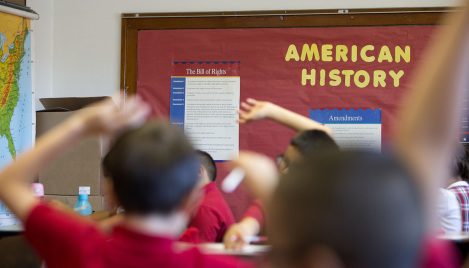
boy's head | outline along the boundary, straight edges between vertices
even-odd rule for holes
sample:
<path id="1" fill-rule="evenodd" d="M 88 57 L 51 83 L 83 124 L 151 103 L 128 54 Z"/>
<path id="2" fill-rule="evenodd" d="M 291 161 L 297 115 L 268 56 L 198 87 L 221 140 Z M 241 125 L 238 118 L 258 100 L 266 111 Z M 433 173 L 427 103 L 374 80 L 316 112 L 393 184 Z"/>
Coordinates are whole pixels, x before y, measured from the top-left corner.
<path id="1" fill-rule="evenodd" d="M 207 152 L 199 150 L 196 150 L 201 166 L 204 168 L 207 174 L 208 178 L 211 182 L 214 182 L 217 176 L 217 168 L 215 162 L 211 156 Z"/>
<path id="2" fill-rule="evenodd" d="M 111 178 L 116 197 L 121 206 L 129 213 L 143 215 L 156 213 L 167 214 L 178 208 L 194 187 L 198 180 L 199 161 L 193 147 L 180 129 L 162 121 L 150 121 L 138 129 L 132 130 L 120 136 L 103 161 L 104 169 Z"/>
<path id="3" fill-rule="evenodd" d="M 273 198 L 272 211 L 272 242 L 278 258 L 276 262 L 288 266 L 296 267 L 319 262 L 311 258 L 325 255 L 318 254 L 319 249 L 328 249 L 344 267 L 370 267 L 395 268 L 414 267 L 424 227 L 423 214 L 417 189 L 409 175 L 395 159 L 377 154 L 360 152 L 337 152 L 306 156 L 298 165 L 292 166 L 286 175 L 287 179 L 282 179 Z"/>
<path id="4" fill-rule="evenodd" d="M 285 152 L 282 162 L 280 164 L 280 170 L 286 170 L 291 164 L 296 162 L 300 160 L 303 156 L 320 152 L 327 151 L 338 151 L 339 149 L 338 145 L 335 142 L 326 132 L 318 130 L 306 130 L 300 132 L 294 137 L 292 138 L 289 146 Z"/>

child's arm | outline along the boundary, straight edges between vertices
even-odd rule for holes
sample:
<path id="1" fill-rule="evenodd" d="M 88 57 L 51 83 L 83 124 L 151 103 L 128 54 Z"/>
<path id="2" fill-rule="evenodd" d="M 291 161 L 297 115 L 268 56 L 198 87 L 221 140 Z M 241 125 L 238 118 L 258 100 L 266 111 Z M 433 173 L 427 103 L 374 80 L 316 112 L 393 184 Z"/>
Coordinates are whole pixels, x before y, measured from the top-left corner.
<path id="1" fill-rule="evenodd" d="M 265 119 L 269 119 L 292 129 L 298 132 L 305 130 L 322 130 L 332 136 L 332 130 L 324 125 L 313 120 L 279 106 L 269 102 L 263 101 L 259 101 L 249 98 L 240 104 L 244 110 L 238 110 L 239 118 L 238 122 L 242 124 L 248 123 Z"/>
<path id="2" fill-rule="evenodd" d="M 106 219 L 101 220 L 98 222 L 97 223 L 101 231 L 108 232 L 110 232 L 114 227 L 123 222 L 124 218 L 124 213 L 122 213 L 110 217 Z"/>
<path id="3" fill-rule="evenodd" d="M 241 151 L 239 155 L 238 159 L 232 161 L 228 164 L 233 168 L 240 168 L 244 171 L 245 176 L 242 182 L 245 187 L 251 192 L 253 196 L 260 198 L 265 205 L 269 206 L 274 191 L 277 186 L 279 174 L 276 164 L 268 157 L 257 153 L 246 151 Z M 261 225 L 258 220 L 252 217 L 246 217 L 241 221 L 231 226 L 227 231 L 224 237 L 224 243 L 226 248 L 240 249 L 245 245 L 249 243 L 245 238 L 249 236 L 257 235 L 260 231 Z"/>
<path id="4" fill-rule="evenodd" d="M 224 239 L 224 244 L 227 249 L 241 249 L 245 246 L 250 242 L 245 239 L 250 236 L 254 236 L 259 234 L 260 226 L 259 222 L 255 219 L 250 217 L 245 217 L 241 221 L 230 226 L 225 234 Z"/>
<path id="5" fill-rule="evenodd" d="M 465 10 L 451 15 L 448 27 L 444 26 L 443 32 L 435 36 L 435 41 L 425 55 L 412 84 L 413 90 L 408 97 L 405 108 L 400 116 L 401 125 L 397 130 L 397 143 L 398 151 L 413 170 L 417 176 L 425 195 L 427 203 L 437 195 L 436 189 L 442 185 L 442 180 L 447 179 L 446 168 L 449 157 L 452 152 L 452 144 L 456 142 L 458 121 L 460 120 L 461 102 L 464 90 L 469 86 L 467 78 L 469 73 L 469 26 L 467 6 Z"/>
<path id="6" fill-rule="evenodd" d="M 228 167 L 235 168 L 241 168 L 245 174 L 242 184 L 250 191 L 253 196 L 262 200 L 265 205 L 269 204 L 273 193 L 278 184 L 279 175 L 277 165 L 268 157 L 259 153 L 248 151 L 240 151 L 238 158 L 228 162 Z"/>
<path id="7" fill-rule="evenodd" d="M 100 134 L 111 135 L 126 128 L 143 122 L 149 112 L 148 106 L 133 98 L 129 98 L 126 102 L 125 112 L 117 107 L 110 99 L 93 106 L 81 110 L 67 120 L 38 139 L 35 148 L 24 155 L 5 169 L 0 174 L 0 198 L 20 220 L 24 222 L 37 201 L 30 190 L 29 185 L 38 173 L 44 169 L 55 159 L 82 140 L 87 137 Z"/>

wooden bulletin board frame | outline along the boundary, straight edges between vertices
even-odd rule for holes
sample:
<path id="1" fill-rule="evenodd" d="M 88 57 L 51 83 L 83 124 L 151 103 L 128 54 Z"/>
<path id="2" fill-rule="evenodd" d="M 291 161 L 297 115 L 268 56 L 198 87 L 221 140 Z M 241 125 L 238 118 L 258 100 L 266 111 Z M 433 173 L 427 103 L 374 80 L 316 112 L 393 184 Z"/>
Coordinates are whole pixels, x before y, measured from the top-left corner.
<path id="1" fill-rule="evenodd" d="M 309 27 L 332 27 L 355 26 L 384 26 L 407 25 L 435 25 L 439 23 L 442 16 L 446 13 L 458 11 L 458 8 L 411 8 L 409 9 L 365 9 L 343 10 L 312 10 L 290 11 L 267 11 L 245 12 L 222 12 L 188 13 L 142 13 L 122 14 L 121 57 L 121 71 L 120 88 L 128 94 L 135 94 L 137 87 L 138 64 L 137 59 L 138 30 L 176 29 L 218 29 L 241 28 L 274 28 Z"/>

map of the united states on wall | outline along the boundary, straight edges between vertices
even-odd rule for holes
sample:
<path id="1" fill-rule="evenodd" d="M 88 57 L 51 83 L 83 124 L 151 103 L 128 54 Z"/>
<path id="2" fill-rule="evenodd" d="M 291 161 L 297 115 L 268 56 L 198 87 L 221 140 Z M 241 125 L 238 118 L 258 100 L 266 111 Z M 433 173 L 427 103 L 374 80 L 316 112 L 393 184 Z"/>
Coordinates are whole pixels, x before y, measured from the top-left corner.
<path id="1" fill-rule="evenodd" d="M 31 147 L 32 141 L 32 113 L 31 80 L 31 46 L 30 23 L 29 19 L 3 13 L 0 12 L 0 169 L 10 162 L 27 149 Z"/>

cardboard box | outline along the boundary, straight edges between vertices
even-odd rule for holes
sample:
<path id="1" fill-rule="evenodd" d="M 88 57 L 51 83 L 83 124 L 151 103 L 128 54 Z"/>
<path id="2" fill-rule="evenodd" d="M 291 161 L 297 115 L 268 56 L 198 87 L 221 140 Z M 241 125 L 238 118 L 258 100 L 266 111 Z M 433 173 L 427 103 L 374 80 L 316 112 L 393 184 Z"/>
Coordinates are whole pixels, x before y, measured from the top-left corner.
<path id="1" fill-rule="evenodd" d="M 26 6 L 26 0 L 6 0 L 5 2 L 14 4 L 22 6 Z"/>
<path id="2" fill-rule="evenodd" d="M 106 207 L 106 204 L 108 196 L 88 196 L 88 201 L 91 205 L 92 211 L 99 211 L 108 210 L 110 209 Z M 72 196 L 48 195 L 45 195 L 45 199 L 48 200 L 55 200 L 59 201 L 69 207 L 73 209 L 76 204 L 78 201 L 78 195 Z"/>
<path id="3" fill-rule="evenodd" d="M 101 168 L 101 161 L 108 148 L 108 142 L 100 138 L 93 138 L 85 141 L 80 144 L 55 161 L 44 171 L 39 174 L 39 182 L 44 185 L 45 195 L 77 196 L 79 187 L 88 185 L 91 189 L 90 196 L 96 196 L 108 194 L 106 187 L 103 187 L 104 181 Z M 46 110 L 36 111 L 36 138 L 40 136 L 60 123 L 72 115 L 78 110 L 90 104 L 110 97 L 92 97 L 88 98 L 46 98 L 40 99 Z"/>

